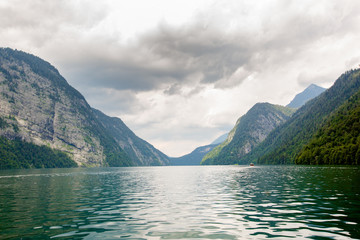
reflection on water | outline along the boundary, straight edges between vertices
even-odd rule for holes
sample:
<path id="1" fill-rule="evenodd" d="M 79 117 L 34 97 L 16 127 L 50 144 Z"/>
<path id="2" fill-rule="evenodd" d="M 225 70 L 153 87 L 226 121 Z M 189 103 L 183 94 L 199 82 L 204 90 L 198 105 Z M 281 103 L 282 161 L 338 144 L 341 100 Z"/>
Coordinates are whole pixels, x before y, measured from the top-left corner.
<path id="1" fill-rule="evenodd" d="M 0 238 L 59 239 L 114 239 L 118 238 L 131 239 L 262 239 L 266 238 L 285 239 L 360 239 L 360 169 L 349 167 L 317 167 L 279 166 L 253 167 L 231 166 L 185 167 L 104 168 L 98 169 L 56 169 L 0 171 Z"/>

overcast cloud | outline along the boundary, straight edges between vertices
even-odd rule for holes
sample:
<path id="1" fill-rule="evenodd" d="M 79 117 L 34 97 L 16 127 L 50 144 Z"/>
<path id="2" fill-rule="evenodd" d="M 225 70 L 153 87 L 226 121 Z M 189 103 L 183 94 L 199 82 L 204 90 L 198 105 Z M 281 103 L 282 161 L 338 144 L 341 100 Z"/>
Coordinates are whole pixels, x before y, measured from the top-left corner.
<path id="1" fill-rule="evenodd" d="M 84 95 L 91 105 L 112 116 L 119 116 L 137 134 L 170 156 L 177 156 L 188 153 L 198 146 L 210 143 L 221 134 L 230 130 L 238 118 L 257 102 L 268 102 L 285 105 L 299 92 L 312 83 L 329 88 L 341 73 L 360 64 L 360 53 L 357 49 L 360 41 L 360 1 L 348 0 L 293 1 L 289 0 L 239 1 L 163 1 L 159 0 L 147 1 L 91 1 L 1 0 L 0 5 L 0 24 L 1 46 L 15 48 L 32 53 L 52 63 L 69 82 Z"/>

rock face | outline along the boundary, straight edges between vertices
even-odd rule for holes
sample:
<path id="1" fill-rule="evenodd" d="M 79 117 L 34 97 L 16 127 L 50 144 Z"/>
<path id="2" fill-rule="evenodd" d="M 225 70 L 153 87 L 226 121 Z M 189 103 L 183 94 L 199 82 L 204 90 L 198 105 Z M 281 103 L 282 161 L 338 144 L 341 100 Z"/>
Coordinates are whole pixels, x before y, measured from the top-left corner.
<path id="1" fill-rule="evenodd" d="M 24 141 L 46 146 L 66 152 L 79 166 L 127 166 L 147 163 L 143 160 L 135 161 L 133 157 L 129 157 L 122 148 L 126 143 L 121 144 L 114 138 L 114 133 L 110 133 L 105 124 L 99 121 L 99 112 L 92 109 L 81 94 L 69 85 L 66 81 L 53 66 L 39 58 L 29 54 L 7 48 L 0 48 L 0 115 L 9 127 L 0 129 L 0 135 L 10 139 L 20 139 Z M 163 156 L 158 164 L 167 164 L 163 161 L 167 156 Z"/>
<path id="2" fill-rule="evenodd" d="M 224 142 L 213 149 L 212 151 L 205 155 L 201 163 L 205 165 L 214 164 L 229 164 L 242 163 L 241 158 L 251 151 L 251 150 L 265 139 L 271 131 L 290 118 L 291 114 L 295 111 L 293 109 L 277 105 L 273 105 L 268 103 L 257 103 L 243 116 L 239 118 L 234 128 L 233 128 Z"/>

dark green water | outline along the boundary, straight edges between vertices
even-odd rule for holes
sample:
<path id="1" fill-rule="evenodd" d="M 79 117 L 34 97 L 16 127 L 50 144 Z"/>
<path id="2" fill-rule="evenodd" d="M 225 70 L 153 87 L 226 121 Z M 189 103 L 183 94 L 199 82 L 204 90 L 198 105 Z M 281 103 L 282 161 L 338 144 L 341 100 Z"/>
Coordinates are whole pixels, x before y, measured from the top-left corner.
<path id="1" fill-rule="evenodd" d="M 94 169 L 57 169 L 0 171 L 0 239 L 120 239 L 263 239 L 267 238 L 282 239 L 360 239 L 360 169 L 348 167 L 319 167 L 277 166 L 255 167 L 229 166 L 193 166 L 189 167 L 102 168 Z"/>

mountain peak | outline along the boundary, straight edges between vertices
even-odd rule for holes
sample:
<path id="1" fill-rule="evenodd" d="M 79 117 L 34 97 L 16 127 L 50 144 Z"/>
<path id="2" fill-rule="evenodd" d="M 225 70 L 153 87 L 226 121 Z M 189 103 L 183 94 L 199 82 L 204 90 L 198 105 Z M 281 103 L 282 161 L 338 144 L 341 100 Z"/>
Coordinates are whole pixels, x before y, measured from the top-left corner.
<path id="1" fill-rule="evenodd" d="M 311 84 L 303 91 L 295 96 L 295 98 L 286 106 L 288 107 L 295 108 L 299 108 L 305 104 L 308 101 L 316 97 L 325 91 L 326 89 L 319 86 L 315 84 Z"/>

